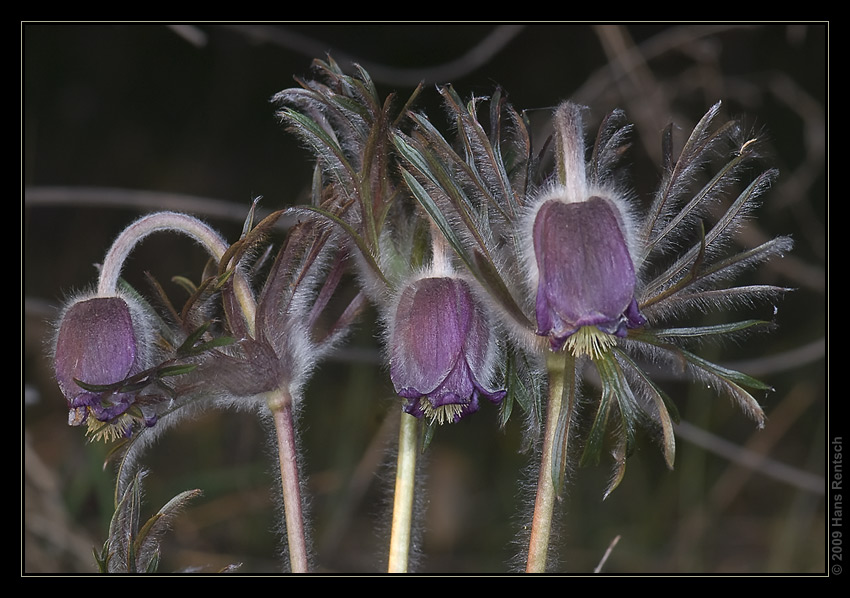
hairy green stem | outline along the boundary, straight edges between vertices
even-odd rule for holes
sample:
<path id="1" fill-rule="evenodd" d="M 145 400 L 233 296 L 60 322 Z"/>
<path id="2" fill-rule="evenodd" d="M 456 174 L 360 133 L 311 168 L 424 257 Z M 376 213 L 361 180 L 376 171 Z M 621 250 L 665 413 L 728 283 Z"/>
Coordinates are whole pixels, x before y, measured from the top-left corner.
<path id="1" fill-rule="evenodd" d="M 278 454 L 284 506 L 284 514 L 291 572 L 296 573 L 308 573 L 308 554 L 304 528 L 304 524 L 297 458 L 297 451 L 292 413 L 292 397 L 287 391 L 281 389 L 270 393 L 267 403 L 272 413 L 278 444 Z"/>
<path id="2" fill-rule="evenodd" d="M 400 425 L 397 469 L 396 476 L 388 569 L 388 573 L 406 573 L 408 569 L 413 511 L 416 462 L 418 447 L 417 434 L 418 420 L 413 416 L 402 411 Z"/>
<path id="3" fill-rule="evenodd" d="M 565 454 L 568 428 L 571 417 L 572 401 L 568 399 L 566 417 L 562 417 L 563 402 L 565 386 L 566 362 L 573 362 L 572 356 L 568 354 L 549 354 L 547 363 L 549 390 L 544 436 L 537 488 L 527 560 L 526 573 L 545 573 L 552 528 L 553 515 L 559 489 L 565 475 Z M 567 395 L 572 396 L 571 388 Z M 558 476 L 553 475 L 557 470 Z"/>

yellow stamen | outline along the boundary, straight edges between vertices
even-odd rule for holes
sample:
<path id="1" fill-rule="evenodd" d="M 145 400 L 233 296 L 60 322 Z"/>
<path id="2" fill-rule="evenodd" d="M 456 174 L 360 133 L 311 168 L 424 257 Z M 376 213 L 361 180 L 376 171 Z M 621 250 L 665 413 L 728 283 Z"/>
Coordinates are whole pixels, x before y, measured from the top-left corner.
<path id="1" fill-rule="evenodd" d="M 92 441 L 100 441 L 111 442 L 124 436 L 131 424 L 132 419 L 129 415 L 124 414 L 111 423 L 99 421 L 91 415 L 87 418 L 87 429 L 86 434 L 90 437 Z"/>
<path id="2" fill-rule="evenodd" d="M 420 407 L 432 424 L 435 422 L 441 425 L 445 423 L 453 423 L 455 419 L 462 411 L 464 406 L 460 404 L 449 404 L 441 406 L 435 408 L 426 397 L 420 398 Z"/>
<path id="3" fill-rule="evenodd" d="M 592 359 L 598 359 L 612 346 L 616 344 L 616 340 L 613 335 L 600 331 L 596 326 L 583 326 L 567 339 L 566 345 L 569 351 L 576 357 L 583 355 L 587 355 Z"/>

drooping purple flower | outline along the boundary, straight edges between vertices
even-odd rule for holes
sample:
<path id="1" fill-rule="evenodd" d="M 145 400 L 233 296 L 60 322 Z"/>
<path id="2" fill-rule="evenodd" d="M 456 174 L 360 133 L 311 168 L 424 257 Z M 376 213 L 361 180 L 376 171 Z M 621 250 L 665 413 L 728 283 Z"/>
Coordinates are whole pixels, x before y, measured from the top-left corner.
<path id="1" fill-rule="evenodd" d="M 538 284 L 536 302 L 537 334 L 549 337 L 552 350 L 562 349 L 569 337 L 584 327 L 595 327 L 601 332 L 623 337 L 627 328 L 643 324 L 634 295 L 636 276 L 617 208 L 609 200 L 594 195 L 585 201 L 566 202 L 557 196 L 547 200 L 538 208 L 533 227 L 533 243 L 538 273 Z"/>
<path id="2" fill-rule="evenodd" d="M 134 396 L 126 393 L 109 393 L 88 391 L 76 383 L 75 379 L 88 385 L 108 385 L 122 381 L 137 370 L 137 338 L 128 304 L 121 297 L 96 297 L 74 303 L 64 315 L 57 336 L 54 357 L 55 374 L 59 386 L 69 405 L 69 425 L 79 425 L 85 422 L 90 412 L 99 421 L 110 421 L 123 414 L 133 404 Z"/>
<path id="3" fill-rule="evenodd" d="M 428 277 L 416 280 L 402 291 L 395 313 L 391 338 L 391 356 L 390 369 L 391 379 L 399 396 L 408 399 L 404 407 L 406 412 L 417 417 L 425 416 L 440 422 L 455 422 L 479 409 L 479 398 L 483 396 L 497 404 L 507 393 L 503 390 L 492 390 L 486 385 L 491 374 L 493 330 L 466 282 L 455 277 Z"/>

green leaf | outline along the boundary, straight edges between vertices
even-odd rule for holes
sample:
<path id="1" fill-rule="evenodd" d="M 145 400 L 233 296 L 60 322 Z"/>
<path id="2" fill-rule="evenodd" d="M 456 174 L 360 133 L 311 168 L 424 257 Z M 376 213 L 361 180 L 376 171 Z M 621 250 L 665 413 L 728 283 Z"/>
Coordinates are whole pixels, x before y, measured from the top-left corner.
<path id="1" fill-rule="evenodd" d="M 430 217 L 454 251 L 472 273 L 517 322 L 528 328 L 534 327 L 513 297 L 491 259 L 484 252 L 486 247 L 482 240 L 479 244 L 482 251 L 475 250 L 471 255 L 455 232 L 441 209 L 431 196 L 413 175 L 405 169 L 401 169 L 402 175 L 412 194 Z M 396 136 L 397 145 L 402 152 L 418 169 L 428 167 L 421 165 L 421 155 L 401 138 Z"/>
<path id="2" fill-rule="evenodd" d="M 163 513 L 157 513 L 148 519 L 138 532 L 136 540 L 136 549 L 138 551 L 149 535 L 151 531 L 159 520 L 163 517 Z"/>
<path id="3" fill-rule="evenodd" d="M 681 258 L 648 286 L 642 290 L 642 296 L 647 299 L 640 301 L 640 310 L 674 295 L 697 280 L 705 255 L 706 246 L 704 224 L 699 221 L 700 237 L 699 249 L 695 257 L 689 253 Z M 658 291 L 682 271 L 691 260 L 693 260 L 686 274 L 674 284 L 659 292 Z M 651 296 L 657 291 L 657 295 Z"/>
<path id="4" fill-rule="evenodd" d="M 281 116 L 289 120 L 305 140 L 310 144 L 314 154 L 323 161 L 342 188 L 352 192 L 354 183 L 357 179 L 356 172 L 346 158 L 342 149 L 334 138 L 314 120 L 294 110 L 286 108 L 281 111 Z"/>
<path id="5" fill-rule="evenodd" d="M 330 220 L 344 230 L 359 249 L 363 257 L 374 272 L 385 284 L 389 285 L 389 282 L 376 261 L 372 251 L 365 241 L 349 223 L 333 213 L 323 208 L 316 206 L 297 206 L 289 209 L 292 213 L 307 212 L 312 212 Z"/>
<path id="6" fill-rule="evenodd" d="M 241 238 L 246 237 L 249 231 L 253 228 L 253 224 L 256 212 L 256 208 L 259 202 L 262 198 L 262 196 L 258 196 L 253 199 L 250 207 L 242 228 Z"/>
<path id="7" fill-rule="evenodd" d="M 508 369 L 505 374 L 506 390 L 506 394 L 499 406 L 499 425 L 500 429 L 504 429 L 511 416 L 516 395 L 524 391 L 522 383 L 515 371 L 511 366 L 510 359 L 508 365 Z"/>
<path id="8" fill-rule="evenodd" d="M 81 388 L 90 392 L 105 392 L 113 390 L 119 387 L 122 382 L 112 384 L 108 384 L 100 385 L 87 383 L 76 378 L 73 378 L 74 383 Z"/>
<path id="9" fill-rule="evenodd" d="M 244 230 L 239 240 L 231 245 L 224 253 L 219 261 L 218 271 L 219 275 L 213 288 L 218 289 L 231 277 L 233 268 L 248 254 L 265 242 L 278 220 L 283 214 L 285 210 L 276 210 L 270 214 L 250 229 Z M 244 226 L 248 225 L 247 219 Z"/>
<path id="10" fill-rule="evenodd" d="M 173 276 L 171 279 L 172 281 L 186 290 L 190 296 L 197 292 L 197 285 L 192 281 L 188 278 L 184 276 Z"/>
<path id="11" fill-rule="evenodd" d="M 605 435 L 607 431 L 609 418 L 614 397 L 613 386 L 609 378 L 609 374 L 604 368 L 598 367 L 599 373 L 603 387 L 599 400 L 598 405 L 591 429 L 585 441 L 585 447 L 579 462 L 581 466 L 598 465 L 603 446 Z"/>
<path id="12" fill-rule="evenodd" d="M 106 469 L 107 465 L 113 460 L 121 457 L 126 454 L 126 448 L 131 444 L 131 440 L 128 438 L 121 438 L 114 443 L 108 450 L 104 457 L 103 468 Z"/>
<path id="13" fill-rule="evenodd" d="M 603 494 L 603 500 L 613 492 L 622 480 L 625 474 L 626 460 L 633 452 L 636 441 L 636 437 L 642 411 L 626 378 L 620 364 L 612 353 L 605 353 L 598 363 L 606 373 L 604 377 L 600 372 L 600 377 L 606 378 L 610 387 L 610 391 L 614 396 L 620 416 L 620 425 L 617 429 L 618 437 L 613 454 L 615 462 L 615 468 L 613 476 Z"/>
<path id="14" fill-rule="evenodd" d="M 772 390 L 772 387 L 761 381 L 753 377 L 738 371 L 715 364 L 685 350 L 680 351 L 691 363 L 724 379 L 735 384 L 758 390 Z"/>
<path id="15" fill-rule="evenodd" d="M 544 401 L 544 394 L 543 373 L 529 363 L 528 355 L 509 342 L 505 351 L 504 374 L 505 386 L 507 392 L 500 408 L 500 426 L 504 427 L 509 419 L 515 402 L 532 419 L 534 435 L 538 434 L 542 424 L 542 417 Z M 525 441 L 530 441 L 534 438 L 530 437 Z M 523 449 L 530 448 L 524 445 Z"/>
<path id="16" fill-rule="evenodd" d="M 376 105 L 379 101 L 379 95 L 370 75 L 363 67 L 358 64 L 355 64 L 355 68 L 357 69 L 365 94 L 372 99 Z"/>
<path id="17" fill-rule="evenodd" d="M 411 115 L 412 113 L 413 105 L 421 92 L 424 84 L 420 82 L 408 98 L 392 124 L 393 127 L 398 127 L 402 119 Z"/>
<path id="18" fill-rule="evenodd" d="M 756 320 L 751 319 L 742 321 L 713 325 L 690 327 L 658 329 L 652 331 L 655 336 L 660 337 L 680 338 L 699 337 L 714 335 L 719 335 L 732 333 L 747 329 L 755 326 L 770 325 L 770 321 Z"/>
<path id="19" fill-rule="evenodd" d="M 777 175 L 776 170 L 768 170 L 760 175 L 746 187 L 707 233 L 702 231 L 699 244 L 694 245 L 660 276 L 656 279 L 655 286 L 662 282 L 670 280 L 678 276 L 683 276 L 682 280 L 673 288 L 678 292 L 716 270 L 710 267 L 705 273 L 697 271 L 706 252 L 707 248 L 711 248 L 715 242 L 720 242 L 729 235 L 750 204 L 763 193 Z M 694 264 L 687 276 L 682 274 L 689 266 L 690 262 Z M 669 289 L 662 294 L 666 296 L 672 293 Z M 653 298 L 652 302 L 656 302 L 659 298 Z M 644 292 L 651 293 L 651 289 Z"/>
<path id="20" fill-rule="evenodd" d="M 553 379 L 554 376 L 561 376 L 561 380 L 556 384 L 561 384 L 561 402 L 556 425 L 553 446 L 551 477 L 556 491 L 560 496 L 565 481 L 564 477 L 567 470 L 567 466 L 570 456 L 571 429 L 577 400 L 576 361 L 572 353 L 566 352 L 562 354 L 564 360 L 561 369 L 551 367 L 552 360 L 558 360 L 561 354 L 553 354 L 550 358 L 550 365 L 548 373 L 550 386 L 556 383 Z"/>
<path id="21" fill-rule="evenodd" d="M 667 168 L 662 186 L 654 200 L 648 216 L 645 221 L 645 238 L 651 238 L 653 231 L 664 225 L 665 215 L 674 207 L 667 205 L 668 200 L 675 196 L 681 181 L 687 179 L 690 172 L 698 168 L 712 153 L 705 150 L 714 144 L 725 135 L 734 124 L 733 120 L 728 122 L 713 133 L 709 129 L 720 109 L 720 101 L 710 108 L 693 130 L 681 151 L 678 160 L 672 160 L 672 146 L 669 127 L 663 138 L 664 161 Z"/>
<path id="22" fill-rule="evenodd" d="M 533 330 L 535 326 L 518 304 L 510 291 L 501 275 L 493 263 L 478 251 L 475 251 L 474 256 L 478 274 L 478 278 L 490 293 L 516 322 L 527 329 Z"/>
<path id="23" fill-rule="evenodd" d="M 603 493 L 603 501 L 619 486 L 625 475 L 628 450 L 627 443 L 622 435 L 618 441 L 615 448 L 612 452 L 615 462 L 614 472 L 606 488 Z"/>
<path id="24" fill-rule="evenodd" d="M 629 365 L 645 385 L 649 395 L 655 406 L 659 424 L 661 429 L 663 453 L 667 467 L 672 470 L 675 462 L 675 437 L 673 423 L 679 421 L 678 411 L 672 401 L 626 353 L 619 349 L 615 349 L 620 360 Z"/>
<path id="25" fill-rule="evenodd" d="M 672 355 L 683 359 L 706 377 L 709 381 L 717 384 L 727 391 L 738 403 L 742 410 L 756 422 L 760 428 L 764 425 L 765 415 L 760 405 L 744 387 L 756 390 L 773 390 L 770 386 L 755 378 L 741 372 L 712 363 L 688 351 L 661 341 L 662 340 L 644 331 L 634 334 L 631 338 L 662 348 Z"/>
<path id="26" fill-rule="evenodd" d="M 467 212 L 474 211 L 474 207 L 457 183 L 457 175 L 453 176 L 448 173 L 446 164 L 438 156 L 462 172 L 465 177 L 475 185 L 476 189 L 483 197 L 487 198 L 489 204 L 502 214 L 507 219 L 511 219 L 509 215 L 493 195 L 491 189 L 484 181 L 475 164 L 462 159 L 434 126 L 423 116 L 414 114 L 410 116 L 421 129 L 425 144 L 429 149 L 413 150 L 420 154 L 416 161 L 410 160 L 414 167 L 440 187 L 453 202 L 458 210 Z M 426 154 L 431 159 L 425 159 Z"/>
<path id="27" fill-rule="evenodd" d="M 181 364 L 179 365 L 165 366 L 157 370 L 157 377 L 161 378 L 180 375 L 192 372 L 197 368 L 197 364 Z"/>
<path id="28" fill-rule="evenodd" d="M 160 551 L 158 547 L 148 561 L 145 567 L 145 573 L 152 574 L 157 572 L 161 558 Z"/>
<path id="29" fill-rule="evenodd" d="M 169 500 L 158 512 L 148 519 L 138 532 L 135 542 L 135 551 L 139 556 L 144 555 L 148 557 L 148 562 L 142 564 L 145 572 L 154 572 L 158 566 L 160 558 L 159 542 L 173 520 L 189 502 L 203 493 L 198 489 L 193 490 L 184 491 Z"/>
<path id="30" fill-rule="evenodd" d="M 432 421 L 430 421 L 426 418 L 422 418 L 421 425 L 421 444 L 420 451 L 423 455 L 430 445 L 438 425 Z"/>
<path id="31" fill-rule="evenodd" d="M 594 361 L 602 383 L 602 391 L 598 410 L 581 459 L 581 465 L 597 464 L 602 451 L 610 416 L 615 407 L 620 416 L 620 425 L 615 428 L 618 435 L 614 449 L 615 465 L 614 475 L 602 496 L 607 497 L 619 484 L 624 476 L 626 459 L 634 449 L 641 410 L 617 360 L 612 353 L 606 353 Z"/>
<path id="32" fill-rule="evenodd" d="M 141 482 L 142 472 L 137 472 L 123 494 L 117 502 L 110 524 L 108 536 L 108 541 L 110 549 L 110 558 L 114 558 L 118 552 L 122 555 L 121 562 L 126 568 L 124 572 L 131 573 L 135 572 L 135 541 L 139 524 L 139 514 L 141 503 Z"/>
<path id="33" fill-rule="evenodd" d="M 109 545 L 109 541 L 107 538 L 100 550 L 95 547 L 92 550 L 96 565 L 99 573 L 109 573 L 109 563 L 111 556 Z"/>
<path id="34" fill-rule="evenodd" d="M 474 273 L 477 270 L 471 258 L 467 253 L 462 243 L 455 233 L 442 211 L 429 194 L 412 174 L 405 169 L 401 169 L 402 176 L 416 199 L 430 217 L 441 233 L 458 256 Z"/>
<path id="35" fill-rule="evenodd" d="M 753 377 L 737 371 L 715 364 L 686 351 L 682 350 L 682 355 L 695 366 L 711 374 L 724 382 L 727 389 L 740 406 L 751 418 L 755 420 L 760 428 L 764 426 L 765 415 L 761 407 L 755 399 L 744 387 L 760 390 L 772 390 L 770 386 Z"/>
<path id="36" fill-rule="evenodd" d="M 479 153 L 473 150 L 473 146 L 485 152 L 487 163 L 498 182 L 499 192 L 503 202 L 494 201 L 494 205 L 501 211 L 505 213 L 502 203 L 506 204 L 509 208 L 509 214 L 514 215 L 516 207 L 512 188 L 498 147 L 499 95 L 495 95 L 495 101 L 491 109 L 492 142 L 478 121 L 473 108 L 468 109 L 465 114 L 461 108 L 462 100 L 451 85 L 443 88 L 441 92 L 458 116 L 461 128 L 465 135 L 465 143 L 469 157 L 468 162 L 475 171 L 477 180 L 483 181 L 477 165 L 471 158 Z M 485 195 L 492 196 L 492 190 Z"/>
<path id="37" fill-rule="evenodd" d="M 177 350 L 176 353 L 180 355 L 193 349 L 195 345 L 207 331 L 212 323 L 210 322 L 206 322 L 190 333 L 185 340 Z"/>
<path id="38" fill-rule="evenodd" d="M 198 355 L 210 350 L 220 347 L 227 346 L 236 343 L 236 339 L 234 337 L 226 336 L 220 336 L 205 342 L 199 343 L 193 346 L 184 348 L 179 352 L 179 357 L 183 358 Z M 174 366 L 178 368 L 183 366 Z"/>

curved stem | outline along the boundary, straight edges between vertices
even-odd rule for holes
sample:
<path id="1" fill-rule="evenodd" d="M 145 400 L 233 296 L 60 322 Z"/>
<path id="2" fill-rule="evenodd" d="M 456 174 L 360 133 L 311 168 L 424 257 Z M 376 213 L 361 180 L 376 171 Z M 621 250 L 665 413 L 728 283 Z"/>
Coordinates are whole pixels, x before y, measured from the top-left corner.
<path id="1" fill-rule="evenodd" d="M 229 246 L 215 230 L 196 218 L 188 215 L 174 212 L 158 212 L 144 216 L 125 228 L 112 244 L 104 259 L 101 269 L 98 284 L 98 295 L 115 295 L 120 272 L 126 259 L 136 244 L 152 233 L 162 231 L 180 232 L 190 237 L 204 247 L 213 258 L 220 261 Z M 234 290 L 250 329 L 253 333 L 255 306 L 254 298 L 246 279 L 237 273 L 234 282 Z"/>
<path id="2" fill-rule="evenodd" d="M 572 416 L 574 390 L 571 381 L 568 389 L 565 380 L 569 373 L 568 366 L 574 362 L 570 353 L 561 354 L 551 353 L 547 361 L 549 392 L 544 437 L 527 561 L 526 573 L 540 573 L 545 572 L 550 541 L 554 509 L 558 498 L 558 493 L 565 474 L 566 454 L 569 426 Z M 565 393 L 568 398 L 565 412 L 563 400 Z"/>
<path id="3" fill-rule="evenodd" d="M 284 505 L 284 514 L 289 551 L 291 571 L 295 573 L 308 571 L 308 561 L 297 459 L 297 451 L 292 413 L 292 398 L 288 391 L 282 388 L 268 393 L 266 402 L 272 414 L 278 443 L 278 454 Z M 98 283 L 98 295 L 114 295 L 123 264 L 135 245 L 152 233 L 163 231 L 179 232 L 185 234 L 203 246 L 214 259 L 220 261 L 229 247 L 219 234 L 203 222 L 189 215 L 172 212 L 159 212 L 144 216 L 129 226 L 117 237 L 104 259 Z M 234 277 L 234 291 L 251 335 L 255 334 L 256 301 L 246 278 L 237 271 Z"/>
<path id="4" fill-rule="evenodd" d="M 416 462 L 418 446 L 417 439 L 418 420 L 413 416 L 402 411 L 399 436 L 398 458 L 395 487 L 388 570 L 389 573 L 406 573 L 408 569 L 413 511 Z"/>
<path id="5" fill-rule="evenodd" d="M 269 394 L 267 403 L 272 413 L 278 444 L 278 454 L 284 505 L 284 514 L 290 562 L 291 573 L 306 573 L 308 569 L 308 554 L 304 529 L 304 520 L 302 507 L 295 435 L 292 413 L 292 397 L 287 391 L 280 389 Z"/>

